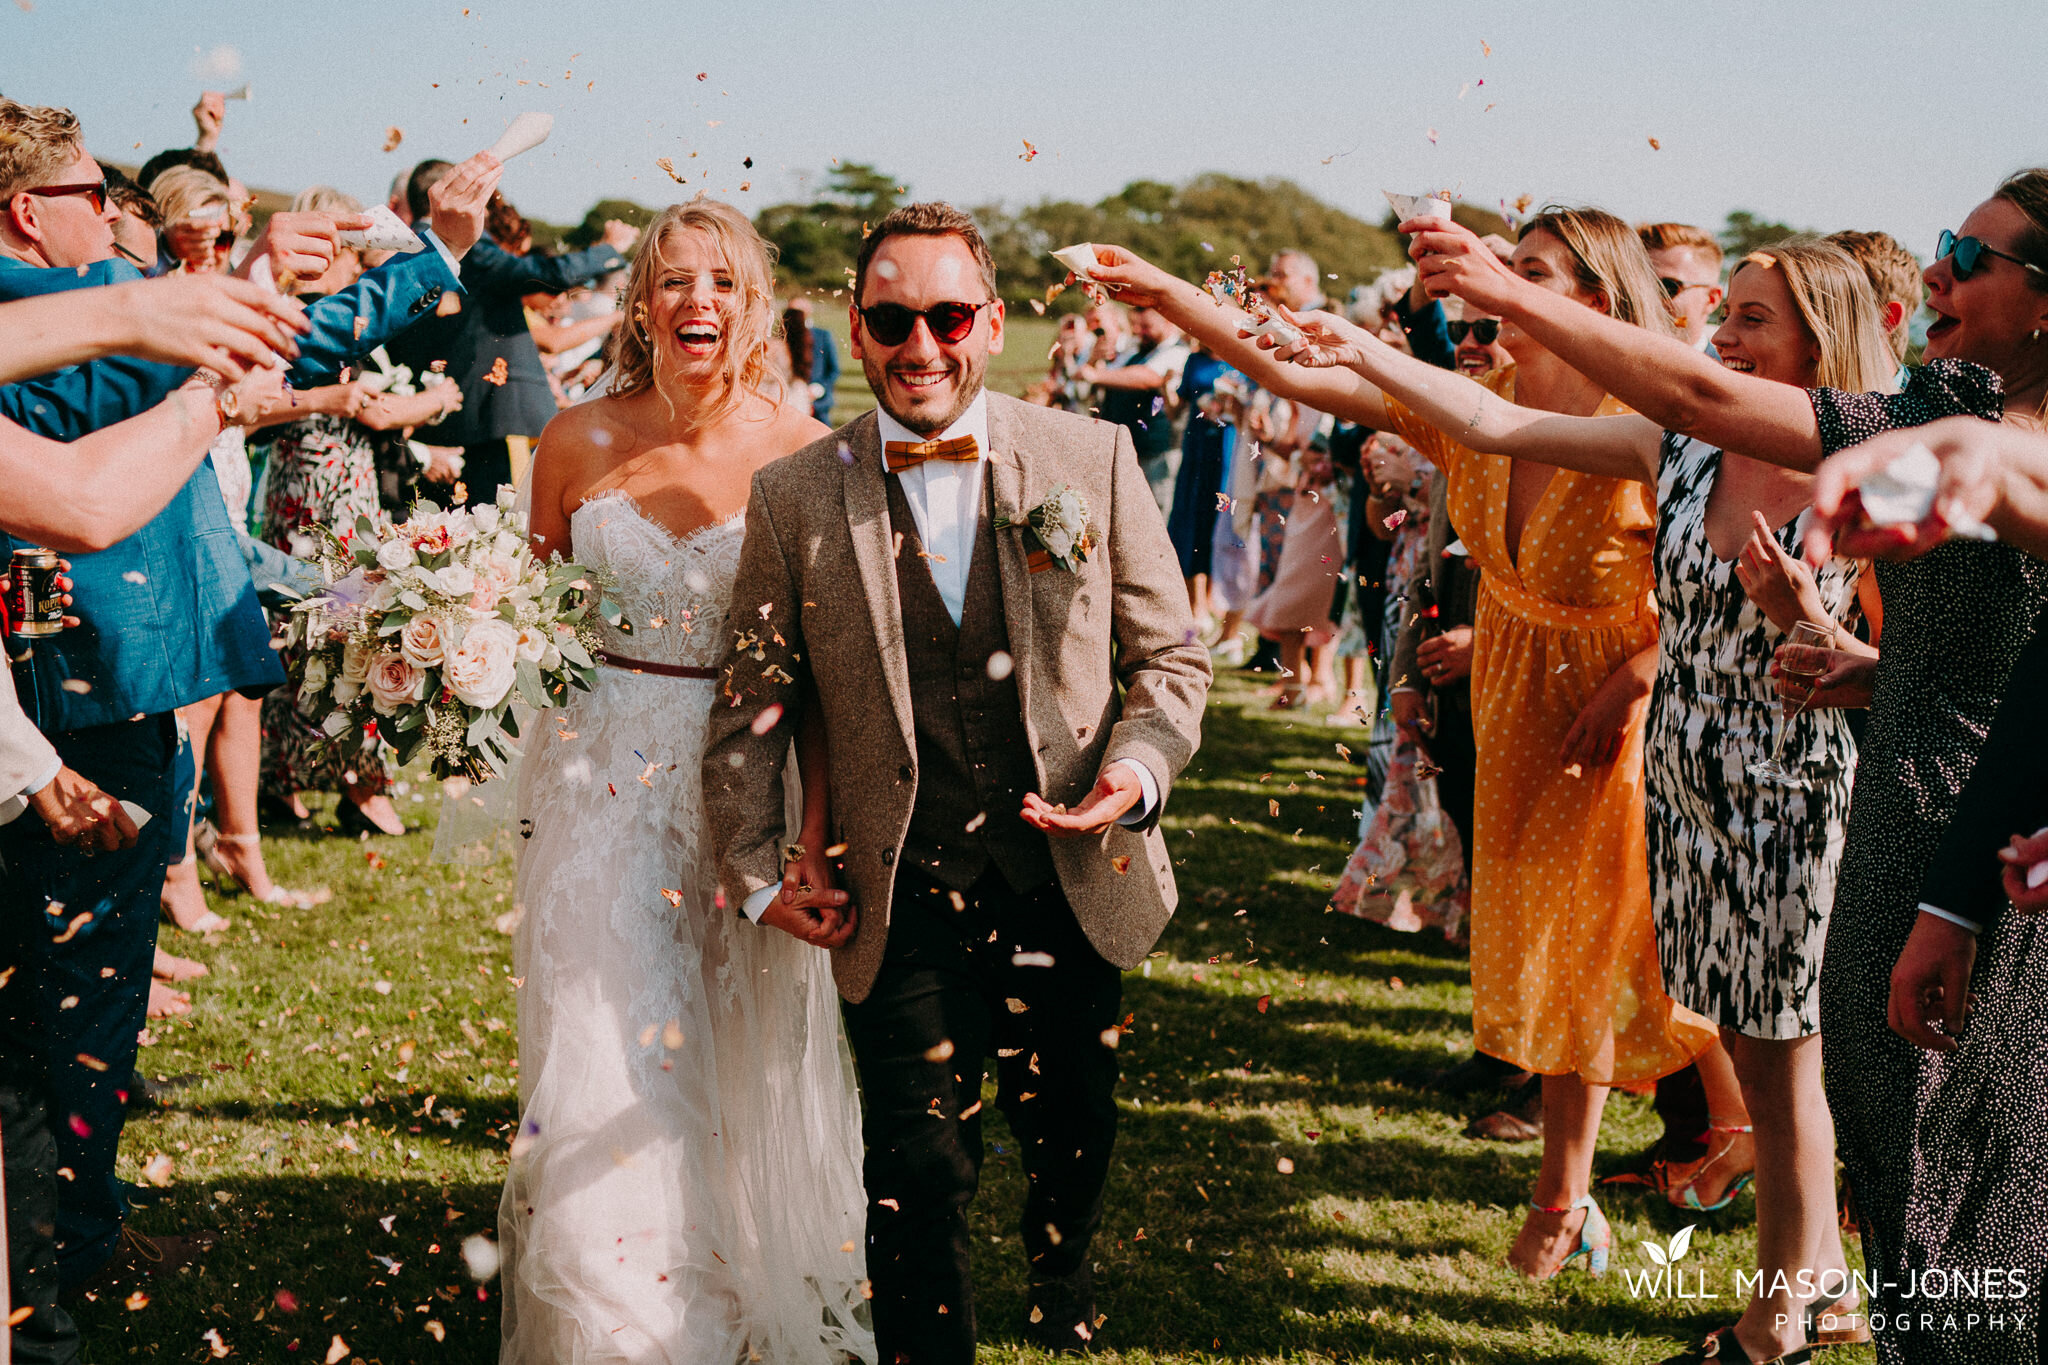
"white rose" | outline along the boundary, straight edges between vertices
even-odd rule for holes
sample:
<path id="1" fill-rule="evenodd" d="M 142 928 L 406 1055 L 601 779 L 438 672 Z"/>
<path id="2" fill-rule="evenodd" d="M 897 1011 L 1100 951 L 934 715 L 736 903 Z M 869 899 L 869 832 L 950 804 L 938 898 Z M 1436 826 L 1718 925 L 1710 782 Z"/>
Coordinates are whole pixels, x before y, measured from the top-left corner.
<path id="1" fill-rule="evenodd" d="M 383 715 L 392 715 L 403 705 L 421 700 L 424 693 L 425 674 L 397 652 L 380 654 L 370 667 L 367 683 L 376 710 Z"/>
<path id="2" fill-rule="evenodd" d="M 399 645 L 401 654 L 416 667 L 425 668 L 439 665 L 444 661 L 446 645 L 441 624 L 436 618 L 424 614 L 413 618 L 399 632 Z"/>
<path id="3" fill-rule="evenodd" d="M 495 501 L 498 508 L 510 510 L 516 503 L 518 495 L 516 487 L 501 484 L 497 491 Z"/>
<path id="4" fill-rule="evenodd" d="M 336 704 L 345 706 L 354 700 L 362 690 L 362 684 L 344 676 L 336 679 L 333 684 L 332 697 Z"/>
<path id="5" fill-rule="evenodd" d="M 539 666 L 543 672 L 551 672 L 560 668 L 563 663 L 563 656 L 558 648 L 550 642 L 539 662 Z"/>
<path id="6" fill-rule="evenodd" d="M 1055 519 L 1048 519 L 1048 523 L 1039 531 L 1039 536 L 1046 550 L 1056 558 L 1064 559 L 1071 552 L 1074 541 L 1073 532 Z"/>
<path id="7" fill-rule="evenodd" d="M 493 541 L 493 550 L 499 554 L 516 557 L 523 545 L 523 538 L 514 530 L 500 530 Z"/>
<path id="8" fill-rule="evenodd" d="M 499 509 L 494 505 L 485 505 L 474 509 L 470 515 L 476 531 L 479 535 L 490 535 L 498 529 L 500 515 Z"/>
<path id="9" fill-rule="evenodd" d="M 528 626 L 518 629 L 517 657 L 522 660 L 539 664 L 545 657 L 551 646 L 546 634 L 535 626 Z"/>
<path id="10" fill-rule="evenodd" d="M 376 553 L 376 559 L 379 566 L 388 571 L 396 572 L 414 564 L 416 559 L 413 547 L 404 540 L 390 540 L 379 546 Z"/>
<path id="11" fill-rule="evenodd" d="M 379 650 L 374 644 L 353 635 L 344 645 L 341 663 L 341 678 L 359 686 L 367 680 L 369 669 Z"/>
<path id="12" fill-rule="evenodd" d="M 522 580 L 521 569 L 516 556 L 492 552 L 482 556 L 479 575 L 480 580 L 491 585 L 500 599 L 509 594 Z"/>
<path id="13" fill-rule="evenodd" d="M 467 599 L 475 588 L 475 575 L 467 566 L 452 564 L 437 571 L 433 576 L 441 591 L 457 601 Z"/>
<path id="14" fill-rule="evenodd" d="M 307 661 L 301 688 L 301 697 L 316 698 L 327 688 L 331 678 L 329 665 L 324 658 L 316 656 Z"/>
<path id="15" fill-rule="evenodd" d="M 485 710 L 495 707 L 505 696 L 512 686 L 519 642 L 518 631 L 503 621 L 491 619 L 477 622 L 468 629 L 460 646 L 448 657 L 444 666 L 444 679 L 456 697 L 467 704 Z"/>

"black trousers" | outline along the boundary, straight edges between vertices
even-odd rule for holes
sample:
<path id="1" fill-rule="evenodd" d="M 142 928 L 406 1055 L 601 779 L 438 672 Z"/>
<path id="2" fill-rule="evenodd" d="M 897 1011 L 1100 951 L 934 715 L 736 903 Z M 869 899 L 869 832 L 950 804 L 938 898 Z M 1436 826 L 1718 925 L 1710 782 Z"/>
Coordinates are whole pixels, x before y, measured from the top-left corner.
<path id="1" fill-rule="evenodd" d="M 3 1152 L 11 1308 L 30 1314 L 12 1328 L 12 1359 L 19 1365 L 70 1365 L 80 1359 L 79 1331 L 58 1301 L 59 1283 L 55 1241 L 59 1177 L 56 1139 L 50 1124 L 49 1074 L 45 1056 L 38 1047 L 0 1046 L 0 1148 Z M 24 963 L 20 955 L 9 953 L 0 965 L 18 983 Z"/>
<path id="2" fill-rule="evenodd" d="M 55 1135 L 55 1165 L 69 1168 L 55 1220 L 56 1250 L 66 1288 L 88 1278 L 112 1256 L 128 1209 L 125 1188 L 114 1169 L 146 1009 L 163 879 L 183 830 L 172 804 L 172 768 L 176 746 L 174 717 L 168 713 L 50 735 L 63 761 L 111 795 L 138 803 L 153 815 L 133 849 L 95 855 L 55 844 L 41 820 L 26 814 L 0 830 L 0 966 L 19 966 L 0 991 L 0 1050 L 13 1062 L 37 1058 Z M 12 1134 L 6 1134 L 10 1183 L 15 1159 Z"/>
<path id="3" fill-rule="evenodd" d="M 975 1196 L 983 1153 L 980 1117 L 986 1060 L 995 1056 L 999 1105 L 1019 1143 L 1028 1186 L 1020 1230 L 1034 1281 L 1064 1280 L 1081 1269 L 1101 1217 L 1102 1197 L 1116 1126 L 1117 1059 L 1104 1037 L 1119 1021 L 1121 973 L 1090 946 L 1056 883 L 1018 894 L 992 868 L 953 905 L 950 895 L 914 866 L 897 875 L 885 960 L 869 997 L 844 1009 L 863 1094 L 868 1208 L 867 1260 L 880 1359 L 890 1365 L 971 1365 L 976 1337 L 967 1208 Z"/>

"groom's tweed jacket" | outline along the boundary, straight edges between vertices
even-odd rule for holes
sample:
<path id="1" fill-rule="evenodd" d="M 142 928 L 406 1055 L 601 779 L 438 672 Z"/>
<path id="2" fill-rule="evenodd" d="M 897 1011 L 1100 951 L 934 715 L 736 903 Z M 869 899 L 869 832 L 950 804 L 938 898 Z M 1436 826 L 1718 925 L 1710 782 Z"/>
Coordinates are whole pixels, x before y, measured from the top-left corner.
<path id="1" fill-rule="evenodd" d="M 712 711 L 704 765 L 705 801 L 723 884 L 733 902 L 780 880 L 785 830 L 782 776 L 803 707 L 815 703 L 827 727 L 834 824 L 860 925 L 832 964 L 843 997 L 864 999 L 883 961 L 893 885 L 917 793 L 916 734 L 887 489 L 876 422 L 871 413 L 756 473 L 730 616 L 736 636 L 722 664 L 721 701 Z M 1021 528 L 996 531 L 1001 599 L 1023 725 L 1042 796 L 1055 803 L 1081 802 L 1106 764 L 1123 757 L 1143 763 L 1158 780 L 1161 806 L 1195 748 L 1210 675 L 1166 528 L 1123 428 L 989 394 L 989 488 L 997 518 L 1018 522 L 1064 483 L 1084 497 L 1097 547 L 1076 574 L 1057 567 L 1031 574 Z M 1177 893 L 1156 817 L 1140 830 L 1118 826 L 1099 836 L 1050 841 L 1060 884 L 1088 938 L 1105 959 L 1128 970 L 1143 959 L 1170 917 Z M 755 723 L 772 705 L 782 708 L 774 725 Z M 1017 811 L 989 810 L 987 820 L 1019 820 Z"/>

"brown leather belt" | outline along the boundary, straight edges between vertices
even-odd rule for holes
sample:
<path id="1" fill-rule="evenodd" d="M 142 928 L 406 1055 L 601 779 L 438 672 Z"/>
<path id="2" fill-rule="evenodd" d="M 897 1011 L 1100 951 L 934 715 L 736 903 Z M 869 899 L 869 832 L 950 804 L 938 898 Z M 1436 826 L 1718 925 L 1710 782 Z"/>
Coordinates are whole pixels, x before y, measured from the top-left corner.
<path id="1" fill-rule="evenodd" d="M 619 655 L 599 649 L 595 654 L 606 664 L 629 671 L 683 679 L 716 680 L 722 675 L 718 669 L 676 665 L 635 659 Z"/>

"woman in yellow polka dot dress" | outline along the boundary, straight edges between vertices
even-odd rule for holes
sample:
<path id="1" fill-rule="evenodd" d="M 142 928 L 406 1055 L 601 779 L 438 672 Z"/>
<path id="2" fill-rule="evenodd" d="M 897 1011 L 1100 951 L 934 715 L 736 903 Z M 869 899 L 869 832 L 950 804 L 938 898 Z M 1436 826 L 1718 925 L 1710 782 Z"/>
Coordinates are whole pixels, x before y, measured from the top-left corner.
<path id="1" fill-rule="evenodd" d="M 1582 1254 L 1590 1270 L 1604 1270 L 1611 1234 L 1589 1191 L 1594 1150 L 1608 1086 L 1648 1081 L 1682 1068 L 1715 1042 L 1714 1026 L 1676 1005 L 1662 989 L 1646 866 L 1642 764 L 1643 719 L 1656 661 L 1656 612 L 1651 593 L 1654 505 L 1642 485 L 1475 453 L 1440 433 L 1352 371 L 1286 365 L 1236 334 L 1245 316 L 1118 248 L 1097 245 L 1097 277 L 1133 306 L 1153 306 L 1262 385 L 1350 421 L 1400 434 L 1446 471 L 1453 529 L 1483 567 L 1472 679 L 1478 760 L 1471 929 L 1475 1035 L 1478 1049 L 1544 1075 L 1545 1149 L 1531 1208 L 1508 1259 L 1522 1274 L 1545 1279 Z M 1667 334 L 1672 328 L 1652 269 L 1632 228 L 1598 210 L 1548 210 L 1525 225 L 1512 263 L 1518 274 L 1623 320 Z M 1489 388 L 1524 405 L 1586 416 L 1624 410 L 1508 323 L 1500 336 L 1518 364 L 1489 378 Z"/>

